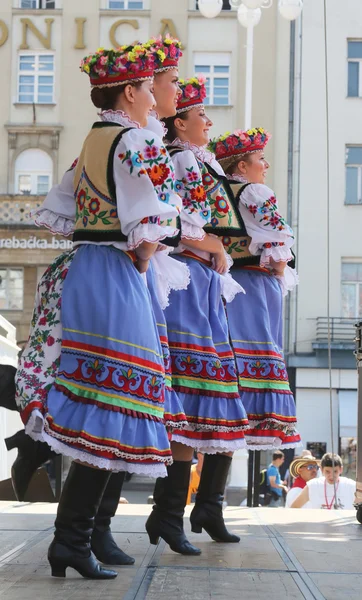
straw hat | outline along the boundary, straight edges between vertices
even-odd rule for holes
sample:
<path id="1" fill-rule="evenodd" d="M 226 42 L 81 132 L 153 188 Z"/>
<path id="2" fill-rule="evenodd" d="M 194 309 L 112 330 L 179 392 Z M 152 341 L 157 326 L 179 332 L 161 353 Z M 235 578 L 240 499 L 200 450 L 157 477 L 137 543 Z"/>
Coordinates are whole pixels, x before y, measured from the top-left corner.
<path id="1" fill-rule="evenodd" d="M 291 463 L 289 467 L 290 473 L 293 478 L 295 478 L 299 476 L 299 468 L 307 464 L 313 463 L 319 466 L 320 462 L 320 461 L 311 455 L 310 456 L 300 457 L 295 458 Z"/>

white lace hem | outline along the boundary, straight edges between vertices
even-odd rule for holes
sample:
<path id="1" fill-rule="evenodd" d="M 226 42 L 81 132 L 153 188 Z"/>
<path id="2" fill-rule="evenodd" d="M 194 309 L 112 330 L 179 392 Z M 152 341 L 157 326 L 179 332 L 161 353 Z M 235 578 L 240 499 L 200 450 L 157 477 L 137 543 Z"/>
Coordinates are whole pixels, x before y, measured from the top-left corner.
<path id="1" fill-rule="evenodd" d="M 282 292 L 283 297 L 287 295 L 289 291 L 292 291 L 299 283 L 299 277 L 295 269 L 290 268 L 292 267 L 287 266 L 284 271 L 283 276 L 275 276 L 279 282 Z"/>
<path id="2" fill-rule="evenodd" d="M 237 282 L 233 278 L 229 272 L 225 274 L 220 276 L 221 284 L 221 293 L 227 303 L 232 302 L 237 294 L 241 293 L 246 294 L 245 289 Z"/>
<path id="3" fill-rule="evenodd" d="M 246 445 L 249 450 L 263 450 L 286 449 L 291 449 L 300 447 L 303 445 L 301 441 L 297 442 L 283 444 L 279 438 L 262 438 L 249 436 L 245 436 L 246 441 Z"/>
<path id="4" fill-rule="evenodd" d="M 158 251 L 154 254 L 151 259 L 155 274 L 156 290 L 158 299 L 163 310 L 169 305 L 169 296 L 172 290 L 186 290 L 190 282 L 190 272 L 187 264 L 176 260 L 169 256 L 167 252 Z"/>
<path id="5" fill-rule="evenodd" d="M 133 459 L 132 455 L 119 451 L 117 452 L 118 460 L 109 460 L 89 454 L 89 453 L 67 445 L 61 440 L 66 438 L 60 434 L 55 435 L 53 431 L 51 436 L 47 430 L 47 423 L 44 419 L 39 410 L 35 409 L 27 422 L 25 429 L 26 434 L 36 441 L 46 442 L 55 453 L 67 456 L 73 460 L 77 460 L 85 462 L 98 468 L 115 472 L 122 471 L 153 477 L 167 477 L 167 471 L 166 466 L 172 465 L 172 457 L 161 461 L 158 456 L 140 455 L 139 459 L 154 459 L 156 464 L 133 464 L 127 461 L 127 459 Z M 88 443 L 83 440 L 77 440 L 89 449 L 98 449 L 95 444 Z"/>
<path id="6" fill-rule="evenodd" d="M 136 249 L 141 243 L 146 242 L 153 243 L 157 243 L 168 237 L 175 237 L 179 230 L 172 227 L 163 227 L 160 225 L 149 223 L 139 223 L 129 234 L 127 244 L 129 249 L 132 250 Z"/>
<path id="7" fill-rule="evenodd" d="M 286 262 L 290 261 L 293 257 L 290 248 L 286 245 L 282 246 L 277 246 L 273 247 L 263 248 L 260 257 L 260 265 L 267 268 L 270 264 L 271 259 L 277 262 Z M 257 254 L 260 249 L 260 245 L 251 243 L 249 249 L 252 254 Z M 291 246 L 294 241 L 295 240 L 291 240 Z"/>
<path id="8" fill-rule="evenodd" d="M 182 220 L 181 229 L 181 237 L 185 239 L 198 240 L 202 240 L 205 238 L 206 234 L 202 227 L 192 224 L 186 221 Z"/>
<path id="9" fill-rule="evenodd" d="M 201 452 L 208 454 L 216 454 L 228 452 L 233 452 L 237 450 L 246 448 L 246 442 L 244 438 L 238 440 L 234 440 L 229 442 L 224 440 L 194 440 L 175 434 L 172 435 L 172 440 L 183 444 L 193 448 Z"/>
<path id="10" fill-rule="evenodd" d="M 58 234 L 62 235 L 66 237 L 71 235 L 74 231 L 74 220 L 60 216 L 48 209 L 44 209 L 40 208 L 30 213 L 30 217 L 34 219 L 34 223 L 39 227 L 44 226 L 54 234 Z"/>

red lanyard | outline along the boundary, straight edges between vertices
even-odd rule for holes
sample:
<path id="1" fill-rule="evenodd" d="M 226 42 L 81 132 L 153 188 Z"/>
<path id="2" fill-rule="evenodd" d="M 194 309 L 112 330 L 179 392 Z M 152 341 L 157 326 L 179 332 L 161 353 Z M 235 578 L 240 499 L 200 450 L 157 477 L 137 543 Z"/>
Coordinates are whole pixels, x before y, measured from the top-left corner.
<path id="1" fill-rule="evenodd" d="M 325 500 L 326 506 L 328 510 L 331 510 L 332 507 L 336 498 L 337 490 L 338 492 L 339 480 L 335 488 L 335 492 L 332 499 L 330 503 L 328 503 L 327 494 L 327 483 L 325 478 L 324 486 L 324 490 Z"/>

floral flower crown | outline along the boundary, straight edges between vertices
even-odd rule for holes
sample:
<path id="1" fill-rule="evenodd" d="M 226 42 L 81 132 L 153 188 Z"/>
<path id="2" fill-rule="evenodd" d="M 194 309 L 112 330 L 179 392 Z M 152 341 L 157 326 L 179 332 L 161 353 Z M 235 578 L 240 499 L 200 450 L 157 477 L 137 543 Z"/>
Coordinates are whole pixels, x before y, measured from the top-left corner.
<path id="1" fill-rule="evenodd" d="M 201 75 L 199 76 L 195 76 L 187 80 L 180 79 L 179 82 L 181 93 L 178 99 L 177 106 L 177 114 L 189 110 L 195 106 L 203 106 L 203 102 L 207 94 L 205 84 L 207 78 Z"/>
<path id="2" fill-rule="evenodd" d="M 271 135 L 262 128 L 255 128 L 245 131 L 241 130 L 237 130 L 232 133 L 228 132 L 211 140 L 208 145 L 208 149 L 214 153 L 219 163 L 224 166 L 227 161 L 230 167 L 230 158 L 240 155 L 252 153 L 264 149 L 271 136 Z"/>
<path id="3" fill-rule="evenodd" d="M 178 66 L 178 62 L 182 55 L 182 43 L 177 39 L 166 35 L 166 37 L 159 36 L 156 38 L 152 38 L 143 45 L 146 49 L 152 52 L 155 65 L 155 73 L 159 73 Z"/>
<path id="4" fill-rule="evenodd" d="M 83 59 L 80 66 L 81 71 L 87 73 L 90 78 L 90 82 L 93 87 L 110 87 L 134 81 L 140 81 L 152 78 L 154 73 L 154 63 L 153 54 L 141 44 L 122 46 L 115 50 L 111 49 L 98 48 L 95 54 L 91 54 Z"/>

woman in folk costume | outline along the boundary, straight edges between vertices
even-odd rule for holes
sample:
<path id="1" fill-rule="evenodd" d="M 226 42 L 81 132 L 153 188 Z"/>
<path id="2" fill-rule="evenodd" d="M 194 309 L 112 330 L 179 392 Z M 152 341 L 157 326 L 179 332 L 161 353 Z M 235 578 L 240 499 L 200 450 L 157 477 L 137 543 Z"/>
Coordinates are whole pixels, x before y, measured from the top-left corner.
<path id="1" fill-rule="evenodd" d="M 189 82 L 180 82 L 182 93 L 177 105 L 177 115 L 164 120 L 168 130 L 167 138 L 173 141 L 168 148 L 174 163 L 178 191 L 184 200 L 181 215 L 181 243 L 177 249 L 177 260 L 188 265 L 192 280 L 187 290 L 170 294 L 170 304 L 165 311 L 172 362 L 172 385 L 182 402 L 189 426 L 172 433 L 173 458 L 177 453 L 190 463 L 194 448 L 206 453 L 199 490 L 191 518 L 192 530 L 200 533 L 203 527 L 215 541 L 238 542 L 240 538 L 227 532 L 223 519 L 222 509 L 224 490 L 234 450 L 245 447 L 244 432 L 248 425 L 246 414 L 239 396 L 234 356 L 230 346 L 226 316 L 221 295 L 230 299 L 243 289 L 225 275 L 229 266 L 221 241 L 215 237 L 205 234 L 204 227 L 211 219 L 210 204 L 202 183 L 205 155 L 204 145 L 208 142 L 208 130 L 212 124 L 205 114 L 203 104 L 205 85 L 200 80 L 194 79 Z M 169 478 L 157 482 L 154 508 L 146 524 L 151 543 L 156 543 L 159 535 L 168 541 L 171 536 L 175 506 L 175 495 L 172 489 L 172 475 L 168 467 Z M 176 505 L 178 515 L 182 516 L 187 498 L 187 486 L 179 497 L 184 503 Z"/>
<path id="2" fill-rule="evenodd" d="M 160 226 L 160 221 L 175 218 L 179 211 L 172 205 L 174 174 L 167 152 L 155 135 L 153 141 L 143 128 L 153 104 L 153 59 L 149 52 L 140 46 L 110 51 L 101 49 L 83 61 L 81 69 L 90 75 L 93 104 L 106 109 L 101 122 L 95 123 L 85 141 L 73 175 L 76 215 L 74 230 L 75 249 L 70 257 L 64 255 L 49 268 L 52 273 L 48 280 L 48 300 L 54 301 L 53 293 L 61 304 L 61 353 L 59 366 L 55 364 L 47 387 L 44 381 L 40 383 L 37 396 L 29 394 L 35 361 L 23 362 L 17 378 L 18 398 L 27 432 L 35 439 L 47 442 L 54 450 L 74 459 L 64 486 L 57 513 L 55 536 L 48 553 L 53 575 L 64 576 L 68 565 L 90 578 L 112 578 L 118 573 L 101 568 L 90 552 L 91 537 L 97 513 L 109 513 L 107 488 L 113 471 L 126 471 L 162 477 L 166 475 L 166 465 L 172 462 L 168 438 L 163 421 L 165 376 L 161 346 L 148 290 L 136 266 L 142 272 L 146 270 L 150 259 L 162 239 L 178 234 L 177 228 Z M 41 350 L 43 328 L 38 339 L 32 338 L 34 357 L 39 359 L 41 372 Z M 102 542 L 103 528 L 98 534 L 99 546 L 113 542 L 108 525 Z M 168 176 L 160 186 L 154 182 L 155 166 Z M 49 313 L 43 308 L 43 318 L 47 322 Z M 57 289 L 58 277 L 64 281 Z M 47 326 L 52 327 L 53 315 Z"/>
<path id="3" fill-rule="evenodd" d="M 63 283 L 62 274 L 67 269 L 75 253 L 67 253 L 58 259 L 59 267 L 54 263 L 41 279 L 38 289 L 29 343 L 21 361 L 18 375 L 21 382 L 27 374 L 24 365 L 33 363 L 37 372 L 32 374 L 33 395 L 45 397 L 56 376 L 59 363 L 62 333 L 60 315 L 60 296 Z M 174 245 L 173 237 L 165 237 L 152 259 L 151 266 L 147 271 L 148 286 L 158 326 L 166 373 L 165 388 L 164 421 L 168 429 L 184 426 L 186 422 L 182 407 L 171 387 L 170 361 L 165 324 L 162 308 L 167 304 L 170 289 L 180 289 L 187 286 L 189 276 L 187 267 L 167 257 L 166 245 Z M 98 512 L 92 537 L 92 550 L 101 561 L 107 564 L 133 564 L 134 559 L 126 555 L 117 547 L 110 532 L 110 522 L 116 511 L 121 494 L 125 471 L 111 474 L 101 506 L 102 518 Z M 53 187 L 42 206 L 35 214 L 36 223 L 62 235 L 73 233 L 76 214 L 73 187 L 74 171 L 78 161 L 74 161 L 73 165 L 65 174 L 60 184 Z M 51 448 L 46 444 L 22 435 L 12 442 L 19 444 L 18 458 L 12 471 L 13 483 L 19 499 L 23 499 L 32 475 L 37 468 L 53 454 Z M 159 71 L 162 60 L 171 52 L 173 56 L 173 67 L 169 63 L 164 77 L 157 73 L 157 98 L 166 112 L 171 114 L 174 109 L 179 92 L 177 62 L 181 53 L 179 41 L 165 38 L 165 52 L 154 54 L 150 58 Z M 166 191 L 164 164 L 154 164 L 150 172 L 152 182 Z M 108 121 L 117 119 L 117 112 L 110 109 L 111 104 L 100 102 L 99 107 L 103 109 L 100 114 L 102 120 Z M 154 130 L 162 136 L 165 128 L 153 116 L 147 121 L 154 122 Z M 161 222 L 162 226 L 178 225 L 178 217 Z M 182 205 L 180 197 L 174 194 L 169 196 L 170 203 Z M 34 351 L 33 339 L 43 337 L 43 343 L 37 346 L 38 350 Z M 32 402 L 22 386 L 19 397 L 26 396 L 28 406 Z M 52 345 L 46 345 L 50 339 Z M 155 137 L 150 134 L 149 140 Z"/>
<path id="4" fill-rule="evenodd" d="M 222 240 L 227 251 L 234 260 L 232 275 L 247 291 L 242 303 L 236 298 L 227 308 L 230 334 L 237 362 L 241 396 L 247 412 L 251 429 L 246 433 L 249 449 L 293 448 L 300 445 L 300 437 L 296 429 L 296 411 L 294 399 L 290 387 L 282 348 L 283 340 L 283 296 L 295 287 L 298 281 L 291 249 L 294 243 L 293 231 L 278 212 L 278 207 L 274 192 L 264 184 L 269 165 L 265 158 L 264 149 L 270 136 L 263 128 L 226 134 L 212 141 L 209 146 L 227 175 L 233 194 L 231 200 L 244 227 L 244 235 L 238 238 L 232 235 L 225 235 Z M 217 216 L 216 228 L 222 227 L 222 220 Z"/>

